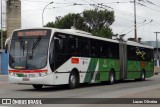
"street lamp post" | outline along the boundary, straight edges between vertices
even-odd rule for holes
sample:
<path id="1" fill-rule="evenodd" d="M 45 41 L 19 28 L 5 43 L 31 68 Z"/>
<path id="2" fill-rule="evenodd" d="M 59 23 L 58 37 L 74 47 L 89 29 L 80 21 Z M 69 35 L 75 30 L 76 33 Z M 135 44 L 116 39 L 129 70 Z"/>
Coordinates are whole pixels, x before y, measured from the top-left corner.
<path id="1" fill-rule="evenodd" d="M 44 26 L 44 18 L 43 13 L 44 15 L 44 11 L 48 5 L 53 4 L 53 2 L 51 2 L 45 6 L 42 13 L 42 26 Z"/>
<path id="2" fill-rule="evenodd" d="M 156 33 L 156 43 L 157 55 L 157 67 L 159 67 L 159 56 L 158 45 L 158 41 L 157 37 L 158 33 L 160 33 L 160 32 L 155 32 L 153 33 Z"/>
<path id="3" fill-rule="evenodd" d="M 3 26 L 2 21 L 3 23 L 2 18 L 2 0 L 1 1 L 1 49 L 3 49 L 3 31 L 2 24 Z"/>

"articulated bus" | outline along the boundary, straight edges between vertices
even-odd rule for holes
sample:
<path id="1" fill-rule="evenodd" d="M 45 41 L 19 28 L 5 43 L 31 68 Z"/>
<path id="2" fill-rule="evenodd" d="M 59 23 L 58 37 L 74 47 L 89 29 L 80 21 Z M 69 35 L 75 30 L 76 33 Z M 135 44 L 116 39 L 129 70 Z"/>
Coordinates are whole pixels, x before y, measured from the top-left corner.
<path id="1" fill-rule="evenodd" d="M 116 80 L 135 79 L 144 80 L 154 75 L 154 71 L 153 48 L 139 43 L 129 41 L 108 39 L 94 36 L 89 33 L 82 31 L 71 29 L 66 29 L 44 28 L 37 28 L 35 29 L 23 29 L 15 30 L 12 35 L 10 39 L 9 52 L 9 64 L 8 68 L 9 76 L 9 82 L 15 84 L 24 84 L 33 85 L 34 89 L 39 89 L 44 86 L 53 85 L 61 85 L 66 84 L 70 88 L 75 88 L 81 83 L 93 83 L 108 82 L 106 83 L 114 84 Z"/>

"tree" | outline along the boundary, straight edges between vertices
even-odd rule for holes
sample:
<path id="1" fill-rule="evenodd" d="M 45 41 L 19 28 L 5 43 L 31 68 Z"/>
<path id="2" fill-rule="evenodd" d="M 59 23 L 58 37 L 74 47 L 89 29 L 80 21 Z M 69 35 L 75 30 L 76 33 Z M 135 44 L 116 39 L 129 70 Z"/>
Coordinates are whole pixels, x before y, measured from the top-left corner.
<path id="1" fill-rule="evenodd" d="M 110 27 L 115 20 L 114 19 L 114 12 L 112 11 L 104 10 L 100 10 L 96 9 L 94 10 L 86 10 L 81 13 L 83 14 L 78 14 L 70 13 L 66 15 L 63 17 L 56 17 L 56 18 L 55 22 L 51 22 L 47 23 L 46 27 L 51 27 L 63 29 L 70 29 L 73 25 L 76 29 L 86 31 L 92 33 L 94 35 L 103 37 L 107 38 L 111 38 L 113 34 L 112 29 Z"/>
<path id="2" fill-rule="evenodd" d="M 3 48 L 5 48 L 5 41 L 7 38 L 7 31 L 3 31 Z M 1 44 L 1 33 L 0 34 L 0 44 Z M 0 45 L 0 49 L 1 49 L 1 45 Z M 1 29 L 0 31 L 1 32 Z"/>
<path id="3" fill-rule="evenodd" d="M 69 29 L 73 26 L 77 29 L 82 30 L 85 25 L 83 22 L 84 22 L 82 15 L 81 17 L 80 14 L 68 13 L 70 14 L 68 14 L 63 17 L 56 17 L 56 18 L 55 22 L 50 22 L 45 25 L 47 27 L 51 27 L 63 29 Z"/>
<path id="4" fill-rule="evenodd" d="M 103 37 L 111 38 L 113 34 L 111 28 L 109 28 L 110 24 L 111 26 L 114 21 L 114 12 L 112 11 L 104 10 L 100 10 L 94 9 L 96 10 L 87 10 L 83 12 L 83 16 L 86 24 L 90 26 L 88 26 L 89 28 L 90 30 L 91 28 L 91 32 L 93 35 L 97 35 Z"/>

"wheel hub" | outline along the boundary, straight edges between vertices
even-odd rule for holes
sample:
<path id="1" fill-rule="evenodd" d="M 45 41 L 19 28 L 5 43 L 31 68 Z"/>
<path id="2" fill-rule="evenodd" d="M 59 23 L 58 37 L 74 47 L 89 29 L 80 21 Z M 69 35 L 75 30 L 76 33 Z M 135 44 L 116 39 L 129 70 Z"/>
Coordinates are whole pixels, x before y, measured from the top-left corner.
<path id="1" fill-rule="evenodd" d="M 70 80 L 72 85 L 75 85 L 76 81 L 76 77 L 73 75 L 71 75 L 71 79 Z"/>

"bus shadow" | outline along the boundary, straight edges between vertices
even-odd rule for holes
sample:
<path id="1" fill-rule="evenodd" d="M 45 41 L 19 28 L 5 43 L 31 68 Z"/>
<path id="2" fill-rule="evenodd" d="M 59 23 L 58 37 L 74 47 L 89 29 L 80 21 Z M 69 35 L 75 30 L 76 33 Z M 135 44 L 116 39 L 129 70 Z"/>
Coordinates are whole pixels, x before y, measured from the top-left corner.
<path id="1" fill-rule="evenodd" d="M 56 85 L 52 86 L 45 86 L 41 89 L 36 89 L 32 88 L 28 89 L 20 89 L 15 91 L 29 91 L 33 92 L 31 91 L 40 92 L 50 92 L 54 91 L 52 92 L 61 91 L 67 91 L 72 90 L 70 91 L 84 88 L 94 87 L 101 86 L 105 85 L 102 83 L 94 83 L 92 84 L 80 84 L 77 88 L 73 89 L 69 89 L 67 85 L 60 85 L 54 86 Z"/>
<path id="2" fill-rule="evenodd" d="M 128 80 L 120 81 L 116 81 L 116 84 L 122 84 L 135 83 L 140 83 L 152 81 L 154 80 L 148 79 L 144 81 L 138 80 Z"/>
<path id="3" fill-rule="evenodd" d="M 16 90 L 17 91 L 30 91 L 43 92 L 47 92 L 54 91 L 52 92 L 61 91 L 71 90 L 73 89 L 69 89 L 67 85 L 59 85 L 57 86 L 45 86 L 41 89 L 33 89 L 35 88 L 30 89 L 26 89 Z M 101 82 L 103 83 L 98 83 L 88 84 L 86 83 L 80 84 L 78 88 L 72 90 L 87 88 L 94 87 L 111 86 L 113 86 L 108 83 L 110 82 Z M 133 83 L 140 82 L 151 81 L 153 80 L 138 81 L 140 80 L 125 80 L 123 81 L 115 81 L 117 82 L 113 85 L 120 84 Z"/>
<path id="4" fill-rule="evenodd" d="M 81 84 L 78 88 L 92 87 L 103 86 L 113 86 L 108 83 L 110 82 L 102 82 L 100 83 L 86 84 Z M 126 80 L 122 81 L 116 81 L 115 84 L 112 85 L 120 84 L 131 83 L 142 82 L 149 81 L 153 81 L 151 80 L 147 80 L 143 81 L 137 80 Z"/>
<path id="5" fill-rule="evenodd" d="M 59 91 L 64 91 L 70 89 L 65 85 L 59 85 L 57 86 L 45 86 L 41 89 L 35 89 L 33 88 L 27 89 L 15 90 L 18 91 L 29 91 L 42 92 L 47 92 L 54 91 L 52 92 Z"/>

